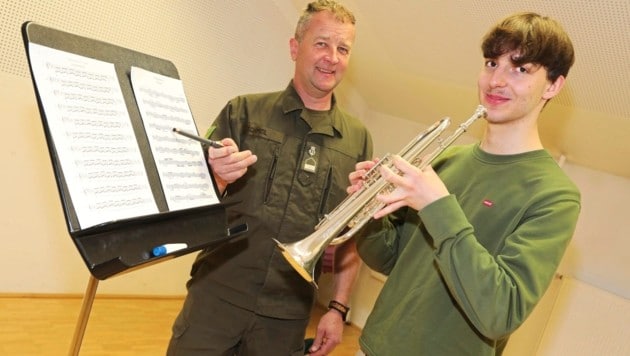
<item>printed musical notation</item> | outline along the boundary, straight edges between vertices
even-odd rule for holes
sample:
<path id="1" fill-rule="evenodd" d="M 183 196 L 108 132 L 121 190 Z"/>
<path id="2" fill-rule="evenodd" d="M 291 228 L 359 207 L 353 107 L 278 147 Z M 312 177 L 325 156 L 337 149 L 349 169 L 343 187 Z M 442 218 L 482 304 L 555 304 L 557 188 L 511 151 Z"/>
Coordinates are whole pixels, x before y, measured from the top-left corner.
<path id="1" fill-rule="evenodd" d="M 174 126 L 190 132 L 197 132 L 195 124 L 180 80 L 158 74 L 136 67 L 131 67 L 131 80 L 134 92 L 156 164 L 169 209 L 174 210 L 219 203 L 200 143 L 173 133 Z"/>
<path id="2" fill-rule="evenodd" d="M 148 178 L 113 64 L 35 44 L 29 43 L 29 54 L 33 74 L 55 148 L 80 226 L 84 228 L 116 220 L 157 213 L 158 209 L 151 191 Z"/>

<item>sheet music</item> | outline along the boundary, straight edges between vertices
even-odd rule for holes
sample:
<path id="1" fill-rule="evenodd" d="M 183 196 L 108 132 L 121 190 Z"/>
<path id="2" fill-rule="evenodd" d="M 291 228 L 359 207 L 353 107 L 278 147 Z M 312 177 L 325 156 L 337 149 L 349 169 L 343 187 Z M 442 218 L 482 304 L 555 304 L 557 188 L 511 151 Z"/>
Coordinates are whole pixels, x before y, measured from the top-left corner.
<path id="1" fill-rule="evenodd" d="M 84 228 L 116 220 L 157 213 L 158 209 L 151 191 L 149 182 L 113 64 L 54 49 L 29 42 L 29 53 L 33 74 L 53 141 L 80 226 Z"/>
<path id="2" fill-rule="evenodd" d="M 137 67 L 131 67 L 131 79 L 134 92 L 156 164 L 169 209 L 174 210 L 219 203 L 210 175 L 200 142 L 184 137 L 173 132 L 174 127 L 197 135 L 197 130 L 180 80 L 148 71 Z"/>

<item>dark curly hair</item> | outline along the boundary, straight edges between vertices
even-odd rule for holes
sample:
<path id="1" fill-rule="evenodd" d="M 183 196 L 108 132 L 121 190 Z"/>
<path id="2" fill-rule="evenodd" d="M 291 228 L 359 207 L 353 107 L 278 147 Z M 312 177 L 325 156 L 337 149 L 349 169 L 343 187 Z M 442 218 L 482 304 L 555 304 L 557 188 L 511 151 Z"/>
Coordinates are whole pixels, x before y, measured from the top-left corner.
<path id="1" fill-rule="evenodd" d="M 527 63 L 541 64 L 548 72 L 547 79 L 553 82 L 560 76 L 566 77 L 575 60 L 573 45 L 568 35 L 556 20 L 531 12 L 521 12 L 509 16 L 498 23 L 484 36 L 481 47 L 483 54 L 485 58 L 497 58 L 506 53 L 514 51 L 518 54 L 511 59 L 515 65 L 521 65 Z"/>

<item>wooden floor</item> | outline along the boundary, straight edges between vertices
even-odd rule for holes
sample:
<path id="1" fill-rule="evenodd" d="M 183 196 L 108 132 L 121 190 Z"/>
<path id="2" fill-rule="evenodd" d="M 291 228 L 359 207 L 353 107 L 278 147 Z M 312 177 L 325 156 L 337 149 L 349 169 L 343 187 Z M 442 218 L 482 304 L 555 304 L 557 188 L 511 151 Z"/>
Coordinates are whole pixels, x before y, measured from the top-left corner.
<path id="1" fill-rule="evenodd" d="M 80 347 L 80 356 L 149 356 L 164 355 L 170 336 L 171 325 L 183 302 L 183 298 L 125 298 L 103 297 L 97 295 L 93 303 L 88 322 Z M 80 314 L 82 301 L 82 297 L 0 296 L 0 356 L 51 355 L 69 355 L 75 330 Z M 359 329 L 349 324 L 345 330 L 343 343 L 337 347 L 331 356 L 354 356 L 358 349 Z M 325 309 L 316 307 L 307 332 L 307 337 L 313 337 L 316 323 Z"/>

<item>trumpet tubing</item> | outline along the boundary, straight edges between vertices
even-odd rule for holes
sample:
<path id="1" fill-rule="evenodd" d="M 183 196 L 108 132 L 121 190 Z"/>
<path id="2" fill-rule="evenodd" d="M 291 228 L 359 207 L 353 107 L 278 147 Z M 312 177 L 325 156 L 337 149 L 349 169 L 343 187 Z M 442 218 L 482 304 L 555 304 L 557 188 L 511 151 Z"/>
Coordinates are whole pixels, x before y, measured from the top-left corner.
<path id="1" fill-rule="evenodd" d="M 393 191 L 395 186 L 384 179 L 380 173 L 380 167 L 385 166 L 399 173 L 393 165 L 393 155 L 387 154 L 365 174 L 363 185 L 360 189 L 346 198 L 320 221 L 311 235 L 294 243 L 284 244 L 274 239 L 284 257 L 303 278 L 317 287 L 314 281 L 314 270 L 316 264 L 328 245 L 335 245 L 345 242 L 361 229 L 384 204 L 375 199 L 376 195 Z M 455 132 L 442 141 L 440 137 L 442 133 L 450 124 L 450 118 L 445 118 L 436 122 L 409 142 L 397 155 L 401 157 L 413 165 L 421 169 L 427 166 L 460 136 L 464 133 L 473 122 L 486 115 L 486 110 L 483 106 L 479 105 L 474 113 L 468 120 L 461 124 Z M 431 144 L 437 140 L 437 147 L 427 155 L 423 154 Z"/>

